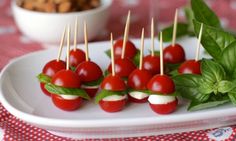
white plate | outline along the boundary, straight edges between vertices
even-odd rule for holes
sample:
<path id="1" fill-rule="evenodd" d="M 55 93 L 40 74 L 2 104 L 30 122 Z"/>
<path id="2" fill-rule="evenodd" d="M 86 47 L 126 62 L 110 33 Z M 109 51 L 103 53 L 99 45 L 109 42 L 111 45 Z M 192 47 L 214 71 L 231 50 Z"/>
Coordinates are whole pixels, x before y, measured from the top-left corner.
<path id="1" fill-rule="evenodd" d="M 193 112 L 187 112 L 187 104 L 182 102 L 175 113 L 168 115 L 158 115 L 151 110 L 148 104 L 129 104 L 123 111 L 116 113 L 107 113 L 101 110 L 100 107 L 92 102 L 85 103 L 81 109 L 73 112 L 68 112 L 62 111 L 56 108 L 51 101 L 51 99 L 43 94 L 40 89 L 36 76 L 40 73 L 45 63 L 50 60 L 55 58 L 57 53 L 57 48 L 48 50 L 32 53 L 22 57 L 15 59 L 8 64 L 2 71 L 0 79 L 0 99 L 4 107 L 13 115 L 29 123 L 41 128 L 48 130 L 57 135 L 76 138 L 95 138 L 126 137 L 134 136 L 153 135 L 170 133 L 217 127 L 233 124 L 236 124 L 236 108 L 229 104 L 209 109 Z M 106 68 L 109 62 L 109 58 L 104 53 L 105 50 L 110 47 L 110 43 L 108 42 L 89 43 L 90 55 L 91 59 L 98 63 L 102 68 Z M 194 54 L 196 45 L 196 40 L 193 38 L 186 38 L 179 41 L 185 48 L 187 54 L 187 58 L 194 58 Z M 150 46 L 150 40 L 146 39 L 145 41 L 146 53 Z M 140 44 L 138 40 L 134 40 L 137 46 Z M 63 55 L 65 55 L 65 51 L 64 49 Z M 157 41 L 155 46 L 158 46 Z"/>

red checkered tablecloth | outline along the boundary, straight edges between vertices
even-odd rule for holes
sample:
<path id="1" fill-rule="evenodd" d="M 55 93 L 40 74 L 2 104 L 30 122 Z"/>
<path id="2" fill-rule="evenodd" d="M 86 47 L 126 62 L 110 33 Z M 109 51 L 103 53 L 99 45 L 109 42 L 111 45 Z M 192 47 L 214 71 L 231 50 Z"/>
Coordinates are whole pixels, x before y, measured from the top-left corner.
<path id="1" fill-rule="evenodd" d="M 124 23 L 125 19 L 123 18 L 127 13 L 127 9 L 132 9 L 131 33 L 130 37 L 139 37 L 139 33 L 140 27 L 144 27 L 149 28 L 150 18 L 152 15 L 158 19 L 158 24 L 161 26 L 170 22 L 173 18 L 173 14 L 176 7 L 180 7 L 186 3 L 186 0 L 180 0 L 176 1 L 168 0 L 149 0 L 145 1 L 137 0 L 114 0 L 111 10 L 111 15 L 107 27 L 95 41 L 108 39 L 108 33 L 112 31 L 115 35 L 116 38 L 122 36 Z M 13 20 L 10 5 L 10 0 L 0 0 L 0 69 L 2 69 L 8 62 L 12 58 L 35 51 L 44 49 L 41 44 L 32 41 L 19 32 Z M 72 141 L 72 139 L 64 138 L 56 136 L 42 129 L 30 125 L 18 119 L 12 115 L 0 104 L 0 140 L 25 141 L 40 141 L 44 140 L 49 141 Z M 110 140 L 114 141 L 119 140 L 132 141 L 161 140 L 165 141 L 170 140 L 182 141 L 209 140 L 236 140 L 236 126 L 232 126 L 228 127 L 222 127 L 220 128 L 196 131 L 162 135 L 158 135 L 126 138 L 106 139 L 96 139 L 96 141 L 101 140 L 107 141 Z M 236 28 L 236 0 L 208 0 L 208 2 L 221 18 L 224 26 Z M 179 16 L 183 15 L 182 11 Z M 85 139 L 89 141 L 93 139 Z M 125 10 L 120 11 L 121 8 Z"/>

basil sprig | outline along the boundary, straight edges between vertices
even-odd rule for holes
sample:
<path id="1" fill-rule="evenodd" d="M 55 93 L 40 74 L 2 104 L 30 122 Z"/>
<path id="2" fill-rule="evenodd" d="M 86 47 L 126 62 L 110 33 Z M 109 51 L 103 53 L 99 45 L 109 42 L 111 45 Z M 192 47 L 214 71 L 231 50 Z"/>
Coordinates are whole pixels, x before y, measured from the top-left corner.
<path id="1" fill-rule="evenodd" d="M 51 93 L 61 95 L 68 95 L 79 96 L 85 99 L 90 100 L 90 98 L 86 92 L 82 89 L 76 88 L 66 88 L 54 85 L 50 83 L 48 83 L 45 85 L 45 89 Z"/>
<path id="2" fill-rule="evenodd" d="M 48 76 L 42 73 L 40 73 L 37 77 L 39 81 L 39 82 L 47 84 L 46 83 L 52 82 L 51 81 L 51 77 Z"/>
<path id="3" fill-rule="evenodd" d="M 127 91 L 126 90 L 122 91 L 111 91 L 103 89 L 104 90 L 101 90 L 99 94 L 95 97 L 95 102 L 98 103 L 99 103 L 99 101 L 106 97 L 114 95 L 123 96 L 127 94 Z"/>

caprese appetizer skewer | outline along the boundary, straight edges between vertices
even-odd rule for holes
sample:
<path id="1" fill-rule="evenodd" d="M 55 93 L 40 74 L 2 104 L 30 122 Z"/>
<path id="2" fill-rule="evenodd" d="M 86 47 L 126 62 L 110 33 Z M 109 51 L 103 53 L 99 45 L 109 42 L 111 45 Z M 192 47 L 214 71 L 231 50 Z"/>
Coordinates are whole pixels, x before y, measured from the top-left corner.
<path id="1" fill-rule="evenodd" d="M 124 107 L 126 103 L 127 99 L 126 85 L 124 81 L 120 76 L 116 75 L 115 68 L 116 67 L 114 63 L 114 58 L 113 41 L 113 37 L 111 33 L 111 63 L 112 73 L 105 77 L 101 84 L 101 92 L 97 95 L 95 99 L 97 104 L 98 102 L 101 108 L 102 109 L 107 112 L 116 112 L 121 111 Z"/>
<path id="2" fill-rule="evenodd" d="M 175 93 L 175 85 L 172 79 L 168 76 L 164 74 L 163 56 L 162 37 L 162 31 L 160 34 L 160 65 L 161 71 L 160 69 L 160 74 L 155 75 L 148 83 L 147 86 L 148 89 L 151 93 L 148 99 L 149 103 L 150 106 L 153 111 L 159 114 L 168 114 L 174 111 L 176 108 L 178 104 L 178 101 L 176 97 L 172 95 Z"/>
<path id="3" fill-rule="evenodd" d="M 146 86 L 148 82 L 152 77 L 152 75 L 148 70 L 144 69 L 143 68 L 143 57 L 144 39 L 144 28 L 142 29 L 141 40 L 140 55 L 139 68 L 136 69 L 129 75 L 128 80 L 128 85 L 130 89 L 129 92 L 128 97 L 131 102 L 139 103 L 143 103 L 147 102 L 148 96 L 149 95 L 145 92 L 147 89 L 147 87 Z"/>
<path id="4" fill-rule="evenodd" d="M 76 18 L 74 30 L 74 47 L 70 52 L 70 66 L 72 70 L 76 70 L 74 69 L 81 63 L 85 61 L 85 54 L 83 50 L 77 48 L 77 40 L 78 24 L 78 18 Z"/>
<path id="5" fill-rule="evenodd" d="M 164 57 L 164 62 L 166 63 L 173 64 L 177 64 L 181 63 L 185 61 L 185 54 L 184 50 L 182 46 L 178 44 L 176 44 L 176 39 L 177 23 L 178 13 L 178 9 L 176 9 L 174 21 L 173 31 L 172 44 L 168 46 L 165 48 L 163 53 Z"/>
<path id="6" fill-rule="evenodd" d="M 201 64 L 199 60 L 199 53 L 201 42 L 202 33 L 203 29 L 203 24 L 201 24 L 200 31 L 198 37 L 198 42 L 196 50 L 196 53 L 195 60 L 191 59 L 192 60 L 188 60 L 181 64 L 179 68 L 178 69 L 178 73 L 181 74 L 201 74 Z"/>
<path id="7" fill-rule="evenodd" d="M 151 28 L 151 54 L 148 55 L 143 58 L 143 68 L 149 71 L 152 75 L 159 74 L 160 72 L 160 57 L 155 55 L 154 52 L 154 47 L 155 49 L 154 42 L 154 20 L 152 17 Z"/>
<path id="8" fill-rule="evenodd" d="M 45 65 L 42 70 L 42 74 L 41 72 L 38 76 L 38 80 L 40 81 L 40 87 L 44 94 L 48 95 L 46 96 L 51 96 L 51 93 L 46 90 L 45 88 L 45 84 L 50 82 L 52 77 L 59 71 L 65 69 L 66 67 L 66 63 L 64 61 L 60 60 L 62 50 L 64 43 L 65 34 L 66 30 L 66 26 L 62 34 L 61 41 L 57 57 L 57 59 L 52 60 L 45 64 Z"/>
<path id="9" fill-rule="evenodd" d="M 86 99 L 90 99 L 86 92 L 84 90 L 80 89 L 81 84 L 79 76 L 69 68 L 69 62 L 70 42 L 70 28 L 68 25 L 67 34 L 68 32 L 67 39 L 67 56 L 66 69 L 64 69 L 56 73 L 52 78 L 51 83 L 47 83 L 45 86 L 45 87 L 51 94 L 52 100 L 55 106 L 63 110 L 68 111 L 72 111 L 77 109 L 81 106 L 83 98 Z"/>
<path id="10" fill-rule="evenodd" d="M 87 36 L 87 24 L 88 23 L 84 22 L 84 30 L 85 48 L 85 61 L 79 64 L 76 69 L 75 71 L 79 76 L 82 83 L 82 85 L 81 87 L 88 93 L 90 97 L 94 97 L 96 94 L 98 90 L 100 84 L 103 78 L 103 73 L 100 67 L 94 62 L 89 59 L 88 41 Z"/>

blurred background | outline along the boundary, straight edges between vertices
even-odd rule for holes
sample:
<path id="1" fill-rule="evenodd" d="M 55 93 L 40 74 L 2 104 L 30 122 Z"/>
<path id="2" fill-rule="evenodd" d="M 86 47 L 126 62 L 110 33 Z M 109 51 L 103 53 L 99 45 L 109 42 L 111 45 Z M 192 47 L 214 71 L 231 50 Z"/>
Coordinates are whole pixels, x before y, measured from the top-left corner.
<path id="1" fill-rule="evenodd" d="M 127 14 L 128 10 L 131 10 L 131 18 L 130 33 L 129 38 L 140 38 L 141 28 L 145 26 L 145 36 L 149 38 L 150 30 L 150 25 L 151 17 L 154 17 L 156 22 L 156 29 L 160 30 L 165 27 L 171 24 L 173 20 L 174 16 L 175 9 L 178 8 L 180 9 L 179 16 L 179 20 L 184 20 L 184 13 L 181 8 L 189 4 L 189 0 L 124 0 L 113 0 L 110 8 L 109 9 L 109 17 L 105 28 L 101 30 L 98 35 L 91 40 L 92 42 L 96 41 L 109 40 L 109 33 L 112 31 L 116 39 L 123 36 L 124 27 Z M 43 49 L 48 47 L 43 43 L 37 42 L 32 40 L 28 37 L 22 34 L 18 28 L 13 18 L 11 7 L 11 0 L 0 0 L 0 50 L 1 54 L 0 59 L 0 69 L 12 58 L 30 52 Z M 233 31 L 236 30 L 236 0 L 205 0 L 208 4 L 216 13 L 221 19 L 223 26 Z"/>

